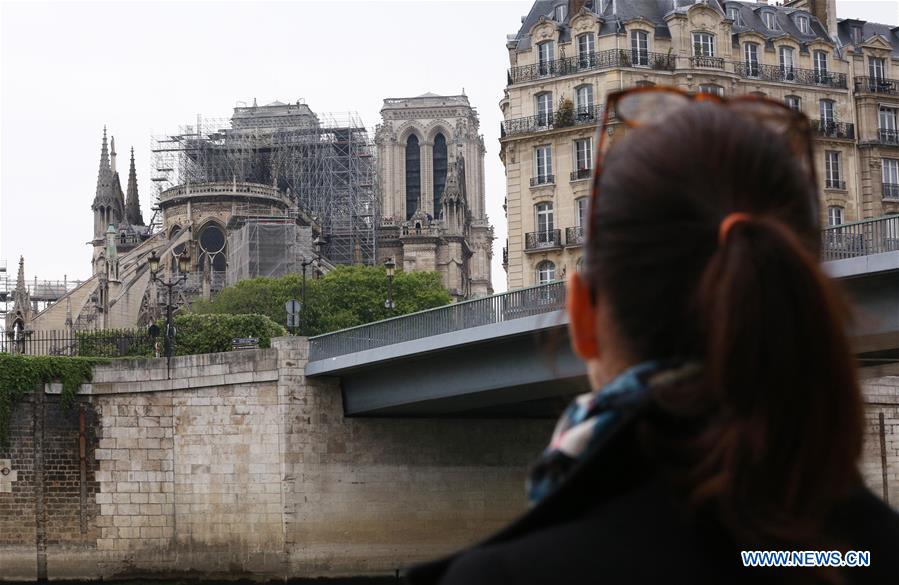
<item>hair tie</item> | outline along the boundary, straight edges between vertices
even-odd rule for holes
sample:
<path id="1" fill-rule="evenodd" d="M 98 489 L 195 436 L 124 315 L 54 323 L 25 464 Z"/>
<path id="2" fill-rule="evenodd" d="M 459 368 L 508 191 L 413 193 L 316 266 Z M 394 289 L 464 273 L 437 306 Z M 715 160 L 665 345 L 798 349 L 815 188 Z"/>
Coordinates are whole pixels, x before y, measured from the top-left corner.
<path id="1" fill-rule="evenodd" d="M 719 245 L 723 245 L 726 241 L 727 237 L 733 226 L 739 223 L 751 221 L 753 219 L 751 214 L 743 212 L 734 212 L 727 215 L 721 222 L 719 228 Z"/>

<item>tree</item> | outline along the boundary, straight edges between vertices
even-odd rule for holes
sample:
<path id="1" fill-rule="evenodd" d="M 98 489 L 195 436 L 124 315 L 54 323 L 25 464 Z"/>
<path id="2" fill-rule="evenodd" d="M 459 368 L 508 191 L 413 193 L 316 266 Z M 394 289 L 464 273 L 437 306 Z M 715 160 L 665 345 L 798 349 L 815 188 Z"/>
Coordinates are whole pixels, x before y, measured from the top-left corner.
<path id="1" fill-rule="evenodd" d="M 318 279 L 307 278 L 306 303 L 300 334 L 315 335 L 448 304 L 452 299 L 441 283 L 440 275 L 434 272 L 396 273 L 393 284 L 393 299 L 396 307 L 392 310 L 385 308 L 388 286 L 386 273 L 383 267 L 340 266 Z M 279 278 L 258 278 L 242 281 L 223 290 L 210 302 L 200 301 L 194 303 L 192 310 L 197 313 L 214 313 L 235 314 L 254 313 L 263 314 L 282 324 L 286 321 L 285 302 L 291 299 L 302 300 L 302 277 L 292 274 Z"/>

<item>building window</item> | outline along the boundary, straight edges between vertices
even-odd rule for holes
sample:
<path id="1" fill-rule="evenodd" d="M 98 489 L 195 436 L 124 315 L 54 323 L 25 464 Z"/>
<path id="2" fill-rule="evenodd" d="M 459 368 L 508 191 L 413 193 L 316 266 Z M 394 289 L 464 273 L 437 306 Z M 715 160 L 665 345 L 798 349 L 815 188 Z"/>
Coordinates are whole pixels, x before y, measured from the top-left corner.
<path id="1" fill-rule="evenodd" d="M 827 54 L 825 51 L 815 51 L 813 59 L 816 83 L 828 83 L 829 79 L 828 73 Z"/>
<path id="2" fill-rule="evenodd" d="M 716 95 L 720 97 L 724 97 L 724 87 L 714 84 L 700 84 L 699 87 L 699 93 L 711 94 Z"/>
<path id="3" fill-rule="evenodd" d="M 740 12 L 739 7 L 728 7 L 728 18 L 732 20 L 734 26 L 744 26 Z"/>
<path id="4" fill-rule="evenodd" d="M 223 231 L 217 224 L 209 224 L 203 228 L 198 239 L 201 252 L 198 264 L 199 269 L 202 273 L 209 266 L 213 272 L 222 272 L 226 270 L 226 239 Z"/>
<path id="5" fill-rule="evenodd" d="M 552 75 L 554 68 L 554 41 L 547 41 L 538 45 L 538 75 Z"/>
<path id="6" fill-rule="evenodd" d="M 537 265 L 536 274 L 538 284 L 545 284 L 554 281 L 556 278 L 556 271 L 555 264 L 548 260 L 544 260 Z"/>
<path id="7" fill-rule="evenodd" d="M 576 264 L 576 271 L 579 273 L 583 271 L 584 265 L 584 257 L 582 256 L 577 259 Z"/>
<path id="8" fill-rule="evenodd" d="M 795 79 L 794 64 L 794 48 L 785 46 L 780 48 L 779 57 L 781 76 L 782 80 L 791 81 Z"/>
<path id="9" fill-rule="evenodd" d="M 796 111 L 801 111 L 801 99 L 799 96 L 791 95 L 787 95 L 785 98 L 785 105 L 792 109 Z"/>
<path id="10" fill-rule="evenodd" d="M 552 118 L 552 92 L 545 92 L 535 95 L 536 106 L 537 125 L 543 127 L 551 126 Z"/>
<path id="11" fill-rule="evenodd" d="M 595 37 L 593 33 L 585 33 L 577 37 L 578 62 L 580 67 L 591 67 L 595 65 Z"/>
<path id="12" fill-rule="evenodd" d="M 800 32 L 807 35 L 811 33 L 810 28 L 810 20 L 808 16 L 802 15 L 797 16 L 797 26 Z"/>
<path id="13" fill-rule="evenodd" d="M 583 120 L 592 119 L 594 107 L 593 86 L 591 85 L 583 85 L 576 88 L 575 92 L 576 102 L 576 112 L 579 120 Z"/>
<path id="14" fill-rule="evenodd" d="M 592 167 L 592 137 L 581 139 L 574 141 L 575 159 L 575 165 L 576 179 L 589 178 Z"/>
<path id="15" fill-rule="evenodd" d="M 881 80 L 885 78 L 885 59 L 879 58 L 869 57 L 868 61 L 869 69 L 869 77 L 873 80 Z"/>
<path id="16" fill-rule="evenodd" d="M 535 208 L 536 232 L 543 234 L 547 234 L 554 231 L 553 203 L 544 202 L 536 205 Z"/>
<path id="17" fill-rule="evenodd" d="M 554 10 L 553 17 L 555 21 L 560 23 L 564 21 L 567 15 L 567 6 L 563 4 L 555 7 Z"/>
<path id="18" fill-rule="evenodd" d="M 899 160 L 893 159 L 882 159 L 882 172 L 883 194 L 883 198 L 899 199 Z"/>
<path id="19" fill-rule="evenodd" d="M 822 99 L 819 103 L 820 122 L 824 126 L 831 126 L 835 121 L 835 112 L 834 108 L 835 104 L 834 100 Z"/>
<path id="20" fill-rule="evenodd" d="M 438 133 L 434 140 L 432 160 L 433 170 L 433 208 L 434 216 L 439 216 L 439 211 L 442 207 L 440 202 L 444 191 L 447 177 L 448 162 L 447 143 L 443 133 Z"/>
<path id="21" fill-rule="evenodd" d="M 552 154 L 551 145 L 542 145 L 535 148 L 535 167 L 536 171 L 535 180 L 536 184 L 546 184 L 554 182 L 552 160 Z"/>
<path id="22" fill-rule="evenodd" d="M 763 15 L 763 21 L 767 29 L 774 31 L 775 30 L 781 30 L 778 22 L 776 13 L 772 11 L 764 11 L 762 17 Z"/>
<path id="23" fill-rule="evenodd" d="M 862 27 L 858 26 L 852 26 L 850 30 L 851 37 L 853 44 L 857 45 L 861 44 L 863 40 L 863 36 Z"/>
<path id="24" fill-rule="evenodd" d="M 640 30 L 631 31 L 631 57 L 633 66 L 649 66 L 649 44 L 647 32 Z"/>
<path id="25" fill-rule="evenodd" d="M 839 189 L 844 189 L 845 185 L 841 178 L 841 153 L 837 151 L 825 151 L 825 184 L 826 188 Z"/>
<path id="26" fill-rule="evenodd" d="M 417 210 L 420 199 L 421 189 L 420 148 L 419 141 L 416 135 L 412 134 L 408 138 L 406 143 L 405 164 L 406 196 L 406 220 L 410 219 Z"/>
<path id="27" fill-rule="evenodd" d="M 587 224 L 588 197 L 582 197 L 575 200 L 575 226 L 584 230 Z"/>
<path id="28" fill-rule="evenodd" d="M 838 226 L 843 224 L 843 208 L 838 206 L 828 206 L 828 226 Z"/>
<path id="29" fill-rule="evenodd" d="M 700 57 L 714 57 L 714 35 L 707 33 L 693 33 L 693 55 Z"/>
<path id="30" fill-rule="evenodd" d="M 899 132 L 897 132 L 897 109 L 883 106 L 879 108 L 879 132 L 881 141 L 890 144 L 899 144 Z"/>
<path id="31" fill-rule="evenodd" d="M 750 77 L 758 77 L 760 73 L 760 69 L 758 55 L 758 44 L 754 43 L 744 43 L 744 57 L 746 69 L 746 75 Z"/>

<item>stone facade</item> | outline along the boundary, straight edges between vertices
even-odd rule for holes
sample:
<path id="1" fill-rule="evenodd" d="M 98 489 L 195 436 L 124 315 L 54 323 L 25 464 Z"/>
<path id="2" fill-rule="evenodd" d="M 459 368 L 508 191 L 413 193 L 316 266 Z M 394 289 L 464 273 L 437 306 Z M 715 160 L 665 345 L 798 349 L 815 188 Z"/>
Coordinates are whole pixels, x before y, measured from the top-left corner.
<path id="1" fill-rule="evenodd" d="M 646 85 L 672 85 L 691 92 L 713 92 L 726 96 L 763 95 L 798 108 L 811 118 L 815 129 L 814 155 L 822 192 L 822 223 L 844 223 L 899 212 L 899 142 L 896 121 L 899 116 L 899 83 L 889 79 L 899 64 L 899 30 L 887 26 L 849 20 L 836 21 L 835 0 L 795 0 L 781 5 L 720 0 L 664 2 L 641 0 L 617 2 L 538 0 L 507 44 L 511 66 L 501 106 L 504 116 L 500 148 L 507 181 L 506 206 L 509 239 L 503 252 L 509 290 L 561 278 L 581 263 L 584 221 L 605 98 L 612 91 Z M 624 134 L 624 129 L 614 125 L 607 129 L 610 143 Z"/>
<path id="2" fill-rule="evenodd" d="M 391 257 L 405 271 L 438 271 L 451 294 L 458 300 L 492 294 L 491 269 L 493 230 L 489 224 L 485 209 L 484 156 L 485 149 L 476 111 L 471 107 L 466 96 L 440 96 L 428 93 L 417 97 L 385 99 L 381 112 L 382 120 L 376 134 L 381 220 L 378 232 L 379 262 Z"/>

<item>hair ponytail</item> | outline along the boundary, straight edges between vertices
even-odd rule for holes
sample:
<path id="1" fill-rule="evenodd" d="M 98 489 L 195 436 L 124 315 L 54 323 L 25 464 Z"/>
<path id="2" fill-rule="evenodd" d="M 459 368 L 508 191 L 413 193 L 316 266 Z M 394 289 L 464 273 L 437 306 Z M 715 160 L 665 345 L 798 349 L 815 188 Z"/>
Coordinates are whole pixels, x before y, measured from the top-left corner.
<path id="1" fill-rule="evenodd" d="M 705 343 L 704 386 L 718 408 L 702 439 L 707 453 L 698 460 L 693 492 L 698 499 L 715 499 L 744 537 L 792 541 L 815 533 L 832 505 L 846 494 L 857 479 L 856 462 L 861 450 L 863 415 L 854 361 L 845 331 L 848 306 L 834 284 L 823 272 L 817 259 L 790 228 L 777 219 L 760 216 L 735 224 L 711 258 L 699 282 L 696 309 Z"/>

